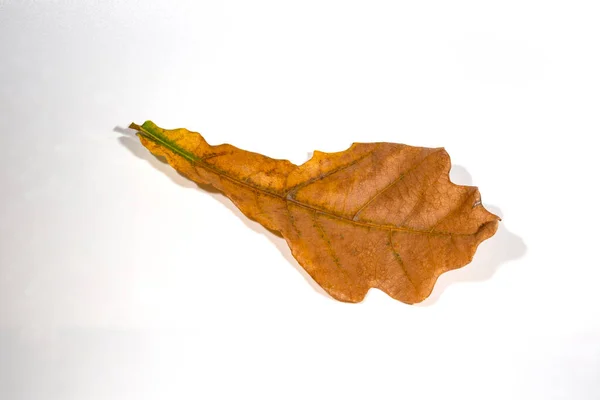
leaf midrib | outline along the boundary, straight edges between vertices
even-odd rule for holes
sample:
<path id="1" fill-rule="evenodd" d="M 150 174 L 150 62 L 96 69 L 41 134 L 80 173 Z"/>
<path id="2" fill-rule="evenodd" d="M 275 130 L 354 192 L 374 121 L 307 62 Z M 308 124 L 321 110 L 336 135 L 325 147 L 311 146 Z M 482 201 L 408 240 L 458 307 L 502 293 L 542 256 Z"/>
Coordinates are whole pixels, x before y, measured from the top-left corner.
<path id="1" fill-rule="evenodd" d="M 436 236 L 470 236 L 474 234 L 467 234 L 447 232 L 431 230 L 424 230 L 392 225 L 384 225 L 350 219 L 316 207 L 300 202 L 289 196 L 289 192 L 283 195 L 248 183 L 232 176 L 211 164 L 206 163 L 203 159 L 196 156 L 165 137 L 154 129 L 144 125 L 140 126 L 133 123 L 129 127 L 138 130 L 142 136 L 161 145 L 169 150 L 185 159 L 192 164 L 201 165 L 202 168 L 209 170 L 219 176 L 227 179 L 237 184 L 270 196 L 278 198 L 286 202 L 292 203 L 298 206 L 331 218 L 341 220 L 347 223 L 354 225 L 382 230 L 390 230 L 410 233 L 431 235 Z"/>

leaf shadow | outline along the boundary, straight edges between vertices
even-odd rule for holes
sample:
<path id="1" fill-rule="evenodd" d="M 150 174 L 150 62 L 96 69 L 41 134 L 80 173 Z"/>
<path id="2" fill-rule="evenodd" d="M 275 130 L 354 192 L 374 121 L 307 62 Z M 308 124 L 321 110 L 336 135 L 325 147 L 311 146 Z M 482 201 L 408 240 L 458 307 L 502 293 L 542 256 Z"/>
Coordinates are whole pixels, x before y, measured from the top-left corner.
<path id="1" fill-rule="evenodd" d="M 490 279 L 503 264 L 522 257 L 527 252 L 527 247 L 522 238 L 508 230 L 505 225 L 506 221 L 501 221 L 495 235 L 480 244 L 473 258 L 472 262 L 461 268 L 444 273 L 439 278 L 430 296 L 415 306 L 426 307 L 434 305 L 448 287 L 455 283 L 466 282 L 481 282 Z M 466 169 L 459 165 L 452 165 L 450 176 L 453 183 L 464 185 L 472 185 L 472 177 Z M 489 205 L 484 203 L 485 208 L 502 218 L 503 216 L 501 209 L 497 206 Z"/>
<path id="2" fill-rule="evenodd" d="M 272 242 L 282 255 L 311 286 L 313 290 L 329 299 L 333 300 L 310 276 L 298 263 L 292 255 L 286 241 L 280 233 L 266 228 L 257 222 L 248 218 L 224 195 L 212 186 L 207 184 L 197 184 L 180 174 L 167 163 L 166 160 L 155 156 L 142 146 L 136 136 L 134 130 L 117 126 L 112 131 L 122 134 L 118 139 L 119 143 L 137 157 L 149 163 L 150 165 L 164 174 L 175 183 L 185 188 L 192 188 L 199 189 L 219 202 L 234 214 L 249 228 L 255 232 L 263 235 Z"/>

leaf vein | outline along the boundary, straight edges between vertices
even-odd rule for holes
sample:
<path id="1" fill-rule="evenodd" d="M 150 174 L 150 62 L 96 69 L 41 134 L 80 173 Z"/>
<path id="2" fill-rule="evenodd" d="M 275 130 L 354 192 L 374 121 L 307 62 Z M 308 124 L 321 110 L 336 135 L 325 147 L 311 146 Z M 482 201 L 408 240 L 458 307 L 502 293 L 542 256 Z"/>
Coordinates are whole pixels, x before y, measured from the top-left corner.
<path id="1" fill-rule="evenodd" d="M 366 208 L 377 198 L 382 194 L 401 181 L 408 175 L 413 172 L 419 167 L 431 156 L 443 150 L 444 149 L 440 149 L 429 154 L 414 166 L 405 172 L 401 173 L 399 177 L 395 179 L 384 188 L 380 191 L 375 194 L 358 209 L 354 215 L 352 219 L 356 221 L 360 213 Z"/>

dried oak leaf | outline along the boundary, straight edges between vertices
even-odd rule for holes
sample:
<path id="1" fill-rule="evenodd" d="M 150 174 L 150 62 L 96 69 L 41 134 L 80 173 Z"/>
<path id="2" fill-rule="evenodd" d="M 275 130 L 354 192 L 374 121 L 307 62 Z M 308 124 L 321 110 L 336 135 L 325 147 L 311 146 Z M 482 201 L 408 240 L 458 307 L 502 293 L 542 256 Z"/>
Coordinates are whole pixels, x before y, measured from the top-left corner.
<path id="1" fill-rule="evenodd" d="M 334 298 L 346 302 L 359 302 L 373 286 L 404 303 L 417 303 L 429 296 L 439 274 L 469 264 L 479 243 L 495 234 L 499 218 L 482 207 L 478 188 L 453 184 L 449 179 L 450 157 L 443 148 L 424 148 L 392 143 L 355 143 L 345 151 L 333 153 L 315 152 L 310 160 L 298 166 L 286 160 L 277 160 L 226 144 L 210 146 L 200 134 L 183 129 L 165 130 L 148 121 L 141 126 L 131 124 L 130 128 L 137 130 L 141 143 L 155 155 L 164 157 L 172 167 L 188 178 L 198 183 L 211 185 L 225 194 L 245 215 L 272 230 L 280 232 L 287 242 L 295 258 L 315 281 Z"/>

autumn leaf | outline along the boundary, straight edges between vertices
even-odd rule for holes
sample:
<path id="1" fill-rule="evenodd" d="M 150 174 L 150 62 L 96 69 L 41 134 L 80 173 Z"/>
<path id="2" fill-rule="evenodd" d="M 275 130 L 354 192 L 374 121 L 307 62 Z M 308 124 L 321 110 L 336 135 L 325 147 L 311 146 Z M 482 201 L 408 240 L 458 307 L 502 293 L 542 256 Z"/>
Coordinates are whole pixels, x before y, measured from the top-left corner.
<path id="1" fill-rule="evenodd" d="M 334 298 L 346 302 L 360 302 L 371 287 L 380 289 L 392 297 L 406 303 L 420 302 L 430 295 L 439 274 L 464 266 L 470 262 L 479 244 L 496 232 L 499 218 L 483 208 L 477 187 L 454 185 L 449 179 L 450 159 L 444 148 L 426 148 L 390 143 L 355 143 L 345 151 L 333 153 L 315 152 L 310 160 L 298 166 L 286 160 L 277 160 L 226 144 L 210 146 L 200 134 L 183 129 L 165 130 L 148 121 L 141 125 L 131 124 L 130 128 L 137 130 L 141 143 L 155 155 L 164 157 L 172 167 L 194 182 L 211 185 L 225 194 L 245 215 L 272 230 L 280 232 L 287 242 L 293 255 L 312 278 Z"/>

